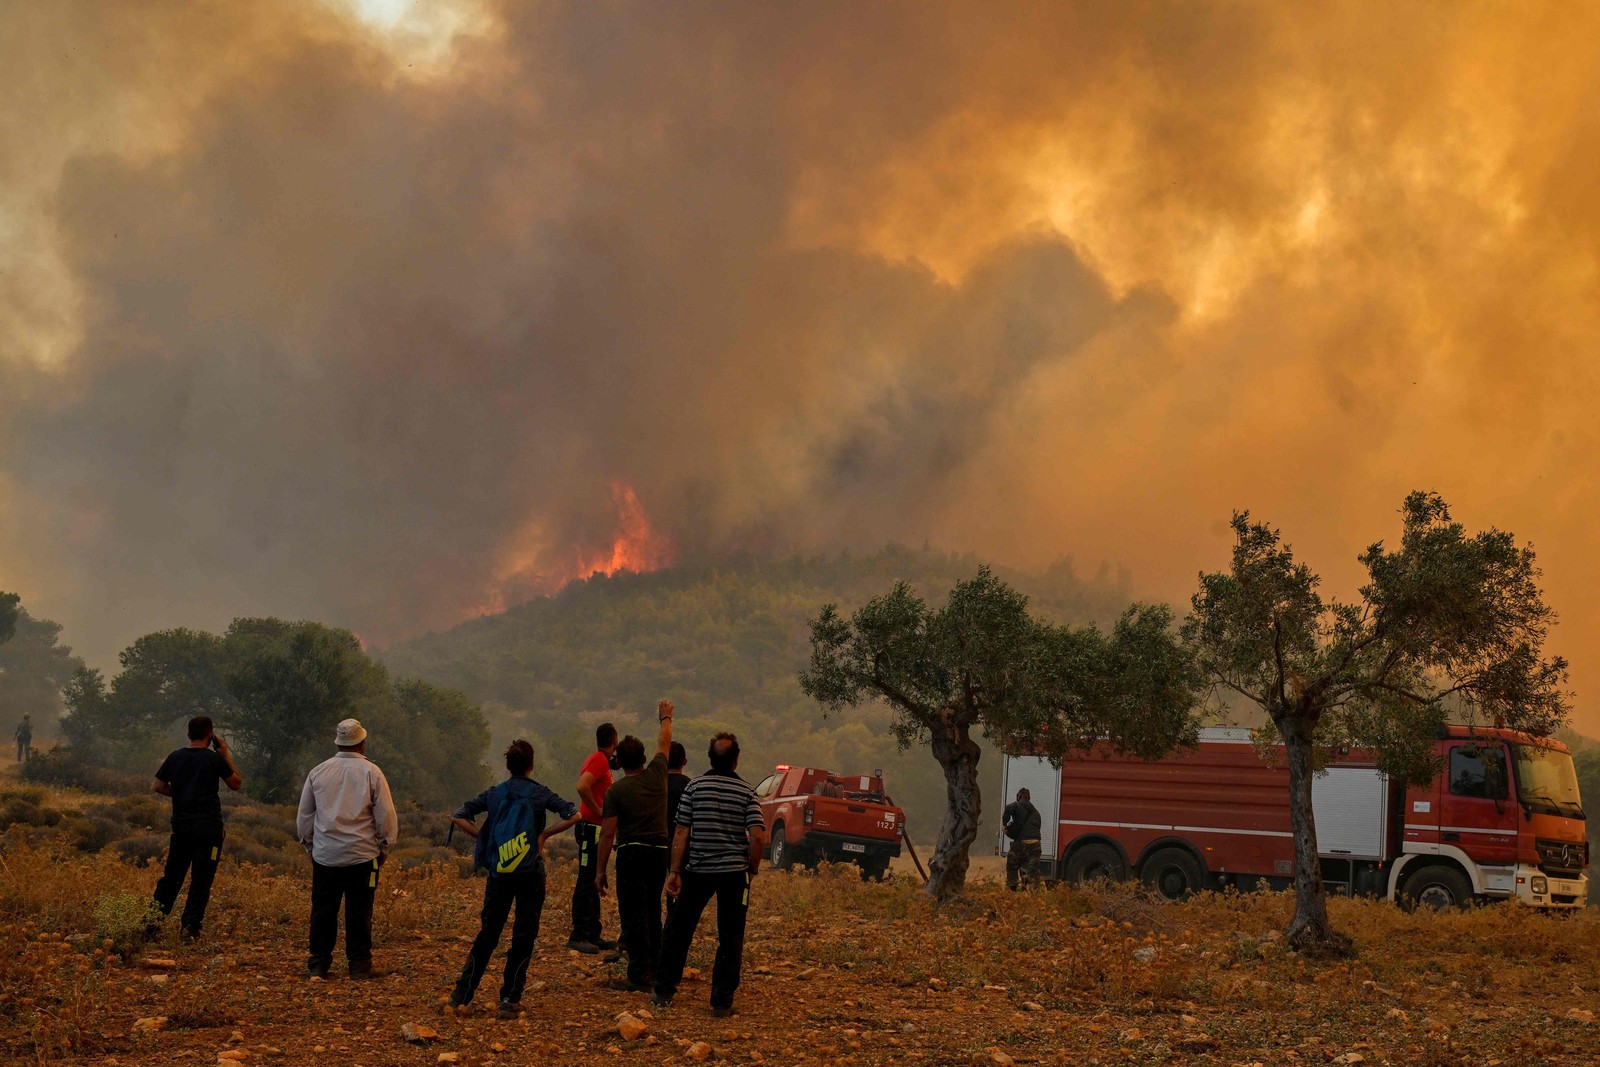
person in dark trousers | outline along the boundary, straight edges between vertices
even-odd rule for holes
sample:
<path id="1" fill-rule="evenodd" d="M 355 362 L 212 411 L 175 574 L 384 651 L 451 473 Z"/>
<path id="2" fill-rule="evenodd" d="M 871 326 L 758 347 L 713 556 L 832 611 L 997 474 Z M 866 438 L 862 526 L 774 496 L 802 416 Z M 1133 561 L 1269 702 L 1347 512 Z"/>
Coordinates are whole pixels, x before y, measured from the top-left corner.
<path id="1" fill-rule="evenodd" d="M 214 732 L 212 719 L 204 715 L 191 718 L 186 729 L 190 744 L 171 753 L 156 772 L 153 791 L 172 800 L 171 834 L 164 872 L 154 888 L 154 901 L 164 918 L 171 914 L 186 875 L 190 884 L 180 922 L 181 936 L 190 941 L 199 937 L 225 838 L 219 783 L 237 792 L 243 780 L 233 763 L 226 741 Z"/>
<path id="2" fill-rule="evenodd" d="M 669 840 L 675 829 L 677 813 L 683 792 L 690 779 L 686 772 L 687 758 L 686 750 L 680 741 L 672 741 L 668 759 L 668 817 L 667 821 Z M 665 914 L 669 920 L 676 906 L 676 897 L 665 896 Z"/>
<path id="3" fill-rule="evenodd" d="M 594 876 L 596 866 L 599 834 L 605 795 L 613 781 L 612 764 L 618 741 L 617 729 L 610 723 L 603 723 L 596 730 L 596 751 L 585 761 L 576 784 L 582 820 L 575 828 L 579 865 L 573 892 L 571 910 L 572 925 L 567 948 L 586 954 L 596 954 L 602 949 L 615 949 L 618 943 L 602 937 L 601 904 Z"/>
<path id="4" fill-rule="evenodd" d="M 499 998 L 499 1018 L 509 1019 L 517 1017 L 545 900 L 546 878 L 543 857 L 545 839 L 579 822 L 578 807 L 533 779 L 534 751 L 529 741 L 515 739 L 504 753 L 508 779 L 465 802 L 452 815 L 453 824 L 476 839 L 475 866 L 487 871 L 480 929 L 449 999 L 452 1007 L 459 1008 L 470 1003 L 487 967 L 514 904 L 516 911 Z M 525 813 L 528 823 L 520 839 L 501 829 L 509 807 L 525 799 L 526 806 L 509 814 Z M 546 831 L 547 814 L 553 812 L 562 820 Z M 487 815 L 481 832 L 474 820 L 479 813 Z M 509 840 L 496 841 L 497 832 Z"/>
<path id="5" fill-rule="evenodd" d="M 16 763 L 27 762 L 32 736 L 30 713 L 25 713 L 14 734 L 14 738 L 16 742 Z"/>
<path id="6" fill-rule="evenodd" d="M 758 872 L 765 845 L 764 821 L 752 788 L 736 772 L 739 754 L 738 740 L 732 733 L 717 733 L 708 748 L 709 771 L 688 783 L 678 809 L 666 893 L 679 899 L 662 935 L 662 948 L 656 971 L 654 1004 L 669 1007 L 679 985 L 698 923 L 709 901 L 716 898 L 718 943 L 709 995 L 713 1017 L 733 1015 L 733 998 L 740 982 L 743 945 L 752 879 Z"/>
<path id="7" fill-rule="evenodd" d="M 669 777 L 668 764 L 672 738 L 673 705 L 664 699 L 658 703 L 658 736 L 656 753 L 646 767 L 643 741 L 630 735 L 619 743 L 616 755 L 625 777 L 612 785 L 605 798 L 595 880 L 598 893 L 606 893 L 608 861 L 615 845 L 617 904 L 628 961 L 627 977 L 614 985 L 630 991 L 649 991 L 653 986 L 661 935 L 661 898 L 668 867 L 669 851 L 668 825 Z"/>
<path id="8" fill-rule="evenodd" d="M 341 721 L 335 730 L 336 755 L 318 765 L 306 777 L 297 814 L 297 836 L 310 853 L 313 865 L 307 974 L 312 979 L 325 979 L 331 966 L 341 906 L 344 910 L 346 955 L 351 979 L 376 978 L 371 959 L 373 906 L 381 867 L 398 836 L 398 819 L 385 775 L 364 754 L 368 734 L 359 721 L 352 718 Z"/>
<path id="9" fill-rule="evenodd" d="M 1018 790 L 1015 801 L 1005 806 L 1002 816 L 1002 828 L 1011 842 L 1006 861 L 1006 884 L 1008 889 L 1017 890 L 1023 885 L 1033 883 L 1041 851 L 1041 815 L 1031 803 L 1031 793 L 1026 787 Z"/>

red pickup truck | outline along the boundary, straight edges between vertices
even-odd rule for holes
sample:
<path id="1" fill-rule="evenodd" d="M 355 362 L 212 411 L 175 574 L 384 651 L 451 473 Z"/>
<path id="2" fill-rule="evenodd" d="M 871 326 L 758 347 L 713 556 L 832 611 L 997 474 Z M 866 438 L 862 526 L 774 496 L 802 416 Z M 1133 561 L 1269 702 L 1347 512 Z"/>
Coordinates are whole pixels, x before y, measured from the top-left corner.
<path id="1" fill-rule="evenodd" d="M 770 840 L 770 861 L 775 868 L 787 869 L 798 863 L 814 867 L 820 860 L 857 863 L 864 879 L 881 880 L 892 859 L 899 855 L 904 814 L 885 794 L 881 776 L 836 776 L 823 769 L 780 765 L 755 788 Z"/>

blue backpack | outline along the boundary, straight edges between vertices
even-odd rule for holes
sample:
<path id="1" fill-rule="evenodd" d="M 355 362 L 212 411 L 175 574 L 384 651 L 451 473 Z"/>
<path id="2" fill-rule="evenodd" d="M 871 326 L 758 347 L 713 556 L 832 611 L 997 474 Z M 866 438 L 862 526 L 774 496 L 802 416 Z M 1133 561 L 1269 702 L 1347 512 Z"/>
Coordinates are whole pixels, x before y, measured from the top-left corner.
<path id="1" fill-rule="evenodd" d="M 489 872 L 490 876 L 505 876 L 534 868 L 538 862 L 537 857 L 524 868 L 524 862 L 537 848 L 533 803 L 527 790 L 512 790 L 513 781 L 502 784 L 496 809 L 485 831 L 488 835 L 493 865 Z"/>

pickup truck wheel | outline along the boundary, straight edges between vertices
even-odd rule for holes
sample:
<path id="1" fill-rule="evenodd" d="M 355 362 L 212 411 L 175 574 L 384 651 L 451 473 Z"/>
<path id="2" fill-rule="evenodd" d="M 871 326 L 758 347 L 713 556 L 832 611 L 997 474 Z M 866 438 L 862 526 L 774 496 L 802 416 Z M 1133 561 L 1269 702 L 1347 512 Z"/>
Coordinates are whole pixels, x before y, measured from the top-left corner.
<path id="1" fill-rule="evenodd" d="M 1064 879 L 1070 883 L 1080 885 L 1099 880 L 1108 881 L 1122 881 L 1128 876 L 1122 858 L 1115 848 L 1107 844 L 1091 843 L 1083 846 L 1072 852 L 1064 868 Z"/>
<path id="2" fill-rule="evenodd" d="M 1162 848 L 1149 857 L 1142 867 L 1141 874 L 1144 885 L 1166 900 L 1177 901 L 1184 899 L 1203 888 L 1204 872 L 1192 854 L 1181 848 Z"/>
<path id="3" fill-rule="evenodd" d="M 793 850 L 786 842 L 785 838 L 784 823 L 774 823 L 771 847 L 771 864 L 775 869 L 788 870 L 792 867 L 794 861 Z"/>
<path id="4" fill-rule="evenodd" d="M 1473 897 L 1470 881 L 1462 872 L 1452 867 L 1437 864 L 1422 867 L 1406 879 L 1402 892 L 1406 903 L 1414 907 L 1425 907 L 1437 910 L 1465 907 Z"/>

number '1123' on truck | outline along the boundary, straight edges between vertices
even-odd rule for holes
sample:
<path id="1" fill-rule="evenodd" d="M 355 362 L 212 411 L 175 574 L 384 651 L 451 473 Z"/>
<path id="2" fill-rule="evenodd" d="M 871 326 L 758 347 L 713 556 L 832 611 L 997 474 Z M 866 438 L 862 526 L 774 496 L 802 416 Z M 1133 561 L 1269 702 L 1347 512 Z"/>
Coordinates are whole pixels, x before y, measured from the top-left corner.
<path id="1" fill-rule="evenodd" d="M 1335 760 L 1313 783 L 1313 807 L 1323 876 L 1332 892 L 1383 897 L 1440 907 L 1462 905 L 1474 899 L 1514 899 L 1542 908 L 1582 908 L 1588 892 L 1585 818 L 1572 759 L 1564 744 L 1507 730 L 1450 726 L 1434 741 L 1441 770 L 1431 782 L 1403 784 L 1379 772 L 1370 753 L 1354 752 Z M 1280 749 L 1276 758 L 1264 758 L 1243 728 L 1202 729 L 1198 746 L 1157 761 L 1141 761 L 1099 748 L 1064 760 L 1059 770 L 1044 758 L 1010 757 L 1005 762 L 1005 797 L 1027 786 L 1043 818 L 1042 873 L 1072 882 L 1136 877 L 1163 896 L 1173 900 L 1204 888 L 1287 888 L 1294 874 L 1287 769 Z"/>

